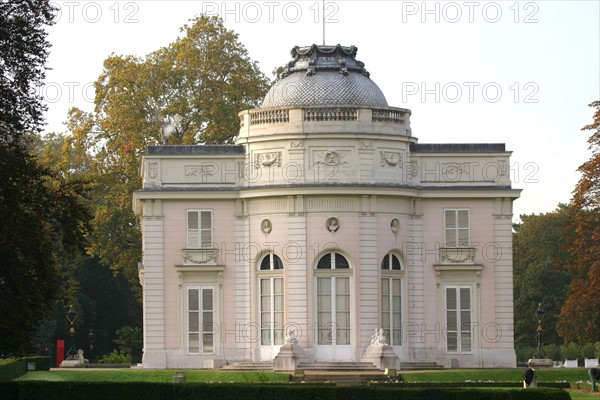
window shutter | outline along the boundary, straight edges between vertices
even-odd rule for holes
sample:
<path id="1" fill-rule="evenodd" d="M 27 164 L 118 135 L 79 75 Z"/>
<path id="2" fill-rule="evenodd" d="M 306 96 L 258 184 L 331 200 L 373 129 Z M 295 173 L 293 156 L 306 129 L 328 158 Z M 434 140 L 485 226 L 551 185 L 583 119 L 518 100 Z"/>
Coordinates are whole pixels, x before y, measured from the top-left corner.
<path id="1" fill-rule="evenodd" d="M 187 248 L 199 248 L 199 211 L 187 211 Z"/>

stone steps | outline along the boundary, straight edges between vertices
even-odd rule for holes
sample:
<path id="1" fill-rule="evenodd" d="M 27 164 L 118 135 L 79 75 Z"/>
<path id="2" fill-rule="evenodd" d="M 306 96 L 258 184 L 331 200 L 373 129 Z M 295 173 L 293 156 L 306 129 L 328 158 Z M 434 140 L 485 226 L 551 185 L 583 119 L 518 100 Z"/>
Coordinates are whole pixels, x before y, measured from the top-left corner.
<path id="1" fill-rule="evenodd" d="M 258 371 L 273 371 L 273 361 L 256 362 L 246 361 L 242 361 L 240 362 L 236 362 L 226 365 L 221 368 L 223 370 L 237 370 Z"/>
<path id="2" fill-rule="evenodd" d="M 298 365 L 297 369 L 316 371 L 379 371 L 375 365 L 369 362 L 305 362 Z"/>
<path id="3" fill-rule="evenodd" d="M 418 370 L 441 370 L 445 369 L 444 367 L 440 365 L 435 363 L 421 362 L 402 362 L 401 365 L 401 370 L 403 371 Z"/>

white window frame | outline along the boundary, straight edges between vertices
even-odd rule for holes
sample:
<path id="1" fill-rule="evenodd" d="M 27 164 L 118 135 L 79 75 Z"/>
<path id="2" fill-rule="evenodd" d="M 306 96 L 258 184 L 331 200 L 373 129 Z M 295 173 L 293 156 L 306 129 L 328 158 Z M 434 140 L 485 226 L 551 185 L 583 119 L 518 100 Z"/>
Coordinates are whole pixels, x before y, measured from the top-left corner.
<path id="1" fill-rule="evenodd" d="M 258 290 L 258 320 L 260 328 L 260 342 L 261 346 L 279 346 L 284 344 L 285 332 L 284 333 L 285 315 L 285 291 L 284 270 L 285 266 L 281 258 L 271 251 L 259 260 L 257 264 Z M 268 299 L 269 305 L 269 317 L 270 321 L 267 321 L 268 327 L 263 327 L 263 299 Z M 267 280 L 269 281 L 269 293 L 263 293 L 262 288 L 262 282 Z M 270 269 L 261 270 L 261 266 L 263 262 L 268 256 Z M 264 343 L 263 338 L 263 333 L 268 328 L 270 343 Z M 276 281 L 281 281 L 281 293 L 275 293 L 275 285 Z M 280 260 L 282 268 L 275 269 L 275 256 Z M 279 304 L 276 300 L 280 296 L 282 300 Z"/>
<path id="2" fill-rule="evenodd" d="M 186 212 L 186 248 L 191 249 L 209 249 L 213 247 L 213 211 L 208 209 L 188 209 Z M 196 222 L 197 228 L 190 228 L 190 216 L 195 213 L 198 217 Z M 204 220 L 207 214 L 209 216 L 210 224 L 210 228 L 202 228 Z M 207 231 L 210 237 L 209 240 L 203 240 L 202 237 Z M 196 237 L 196 241 L 193 243 L 192 235 Z"/>
<path id="3" fill-rule="evenodd" d="M 444 285 L 444 315 L 446 338 L 446 349 L 447 353 L 462 354 L 472 354 L 474 347 L 474 337 L 473 333 L 474 319 L 475 314 L 473 300 L 474 302 L 473 288 L 469 285 Z M 456 290 L 455 295 L 456 308 L 452 309 L 448 309 L 448 289 Z M 461 299 L 461 290 L 468 290 L 469 298 L 469 309 L 464 308 Z M 469 316 L 468 329 L 463 329 L 463 317 L 462 313 L 468 311 Z M 455 313 L 456 324 L 452 325 L 448 320 L 448 316 L 451 311 Z M 456 335 L 456 349 L 450 346 L 451 342 L 450 337 L 451 333 Z M 468 348 L 464 349 L 466 342 L 466 338 L 468 338 Z"/>
<path id="4" fill-rule="evenodd" d="M 317 345 L 322 346 L 350 346 L 352 342 L 352 316 L 353 312 L 352 279 L 352 266 L 347 256 L 339 252 L 336 251 L 323 254 L 319 257 L 315 266 L 315 289 L 314 287 L 316 317 L 315 332 L 315 340 Z M 347 297 L 348 310 L 347 311 L 348 326 L 340 327 L 347 331 L 348 338 L 346 343 L 339 343 L 338 337 L 341 330 L 338 333 L 338 315 L 339 308 L 337 298 L 339 294 L 337 288 L 338 284 L 337 279 L 347 279 L 348 290 Z M 319 305 L 319 279 L 330 279 L 330 294 L 331 310 L 329 310 L 330 320 L 330 327 L 326 326 L 320 326 L 319 317 L 320 308 Z M 318 268 L 319 263 L 324 256 L 330 256 L 330 262 L 329 268 Z M 336 268 L 338 254 L 346 260 L 348 268 Z M 321 331 L 325 331 L 328 327 L 330 330 L 330 342 L 322 342 Z"/>
<path id="5" fill-rule="evenodd" d="M 471 239 L 470 240 L 471 232 L 470 224 L 471 220 L 470 213 L 470 209 L 466 208 L 445 208 L 444 211 L 444 239 L 445 247 L 450 247 L 454 248 L 459 247 L 470 247 Z M 459 212 L 467 212 L 467 226 L 459 226 Z M 460 242 L 460 231 L 466 231 L 467 235 L 465 243 Z M 453 212 L 453 219 L 454 227 L 449 226 L 448 212 Z M 453 232 L 455 240 L 454 242 L 448 240 L 448 233 Z"/>
<path id="6" fill-rule="evenodd" d="M 216 335 L 214 329 L 214 325 L 217 320 L 217 314 L 215 305 L 216 297 L 216 289 L 212 286 L 187 286 L 185 293 L 185 322 L 185 331 L 186 349 L 189 354 L 215 354 L 215 350 L 217 343 Z M 193 290 L 198 291 L 198 300 L 197 309 L 190 308 L 190 292 Z M 212 307 L 205 308 L 203 293 L 204 290 L 210 290 Z M 198 322 L 198 330 L 191 331 L 191 313 L 197 314 Z M 197 351 L 192 351 L 190 336 L 194 334 L 198 335 L 198 347 Z M 206 351 L 204 338 L 212 337 L 212 344 L 210 350 Z M 204 321 L 206 314 L 211 314 L 211 322 Z"/>
<path id="7" fill-rule="evenodd" d="M 403 284 L 404 268 L 401 256 L 391 252 L 386 254 L 382 260 L 381 271 L 381 286 L 380 295 L 381 317 L 381 326 L 384 330 L 384 334 L 387 339 L 389 344 L 393 346 L 402 346 L 402 329 L 404 294 Z M 398 261 L 401 269 L 393 269 L 394 258 Z M 394 308 L 394 298 L 400 298 L 400 304 Z M 393 293 L 395 281 L 398 285 L 399 293 Z M 383 292 L 386 285 L 388 288 L 388 293 Z M 385 306 L 387 302 L 387 311 L 384 312 Z M 387 319 L 389 324 L 383 323 Z M 386 256 L 388 262 L 385 266 Z M 394 331 L 398 331 L 396 336 Z M 398 340 L 393 339 L 397 336 Z"/>

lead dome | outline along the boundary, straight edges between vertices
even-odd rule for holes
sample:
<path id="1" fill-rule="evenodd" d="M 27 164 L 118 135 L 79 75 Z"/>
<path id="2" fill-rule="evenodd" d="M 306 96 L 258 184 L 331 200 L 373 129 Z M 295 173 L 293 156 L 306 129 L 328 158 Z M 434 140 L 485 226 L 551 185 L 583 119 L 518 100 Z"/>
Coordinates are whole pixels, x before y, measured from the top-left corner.
<path id="1" fill-rule="evenodd" d="M 363 62 L 356 60 L 357 46 L 330 46 L 313 44 L 312 46 L 301 47 L 297 46 L 291 50 L 292 60 L 287 65 L 267 94 L 262 104 L 262 108 L 277 107 L 323 105 L 349 105 L 371 107 L 387 107 L 388 103 L 380 88 L 371 80 Z"/>

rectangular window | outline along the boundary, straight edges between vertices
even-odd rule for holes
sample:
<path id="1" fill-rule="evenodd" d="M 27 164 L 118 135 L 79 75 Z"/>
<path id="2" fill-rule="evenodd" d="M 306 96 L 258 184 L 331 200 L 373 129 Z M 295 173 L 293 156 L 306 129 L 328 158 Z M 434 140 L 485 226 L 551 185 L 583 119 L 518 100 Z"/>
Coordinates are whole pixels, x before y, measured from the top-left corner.
<path id="1" fill-rule="evenodd" d="M 317 308 L 318 330 L 318 344 L 325 345 L 350 345 L 350 279 L 346 277 L 328 277 L 326 278 L 317 278 Z"/>
<path id="2" fill-rule="evenodd" d="M 261 345 L 282 345 L 284 341 L 284 291 L 283 278 L 264 278 L 260 280 L 260 297 L 261 337 Z"/>
<path id="3" fill-rule="evenodd" d="M 191 249 L 200 248 L 212 248 L 212 211 L 208 210 L 187 210 L 187 248 Z"/>
<path id="4" fill-rule="evenodd" d="M 213 288 L 189 288 L 187 293 L 188 307 L 188 353 L 214 353 L 214 309 Z"/>
<path id="5" fill-rule="evenodd" d="M 401 331 L 402 322 L 401 303 L 401 279 L 393 278 L 382 278 L 381 282 L 382 286 L 381 298 L 382 326 L 384 330 L 384 334 L 390 345 L 401 345 L 402 332 Z"/>
<path id="6" fill-rule="evenodd" d="M 447 247 L 468 247 L 470 243 L 470 218 L 468 209 L 445 209 L 445 243 Z"/>
<path id="7" fill-rule="evenodd" d="M 471 297 L 471 291 L 470 287 L 446 287 L 445 306 L 447 341 L 447 352 L 472 352 L 472 320 Z"/>

